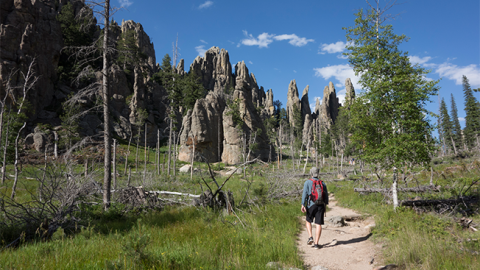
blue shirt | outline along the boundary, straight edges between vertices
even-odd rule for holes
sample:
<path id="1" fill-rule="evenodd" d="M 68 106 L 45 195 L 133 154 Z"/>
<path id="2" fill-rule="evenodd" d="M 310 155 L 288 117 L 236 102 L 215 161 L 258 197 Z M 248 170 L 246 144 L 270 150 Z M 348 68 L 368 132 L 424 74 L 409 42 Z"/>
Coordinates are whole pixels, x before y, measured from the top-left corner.
<path id="1" fill-rule="evenodd" d="M 305 181 L 302 196 L 302 205 L 304 205 L 308 208 L 315 204 L 314 202 L 310 200 L 309 196 L 311 193 L 313 183 L 314 182 L 309 179 Z M 326 185 L 324 181 L 322 179 L 323 188 L 325 192 L 326 198 L 326 204 L 328 204 L 328 193 Z M 311 179 L 318 180 L 318 178 L 317 178 L 313 178 Z"/>

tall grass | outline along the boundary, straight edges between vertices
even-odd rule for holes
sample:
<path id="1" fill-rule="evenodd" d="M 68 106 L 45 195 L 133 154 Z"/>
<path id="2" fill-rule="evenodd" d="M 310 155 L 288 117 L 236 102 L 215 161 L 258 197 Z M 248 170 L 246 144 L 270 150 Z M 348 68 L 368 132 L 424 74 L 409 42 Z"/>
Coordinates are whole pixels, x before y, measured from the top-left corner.
<path id="1" fill-rule="evenodd" d="M 191 207 L 167 209 L 161 212 L 151 213 L 137 217 L 131 216 L 122 220 L 115 219 L 108 221 L 103 220 L 99 229 L 94 226 L 83 228 L 78 234 L 66 236 L 61 230 L 56 233 L 51 241 L 26 244 L 17 249 L 10 249 L 0 253 L 0 269 L 7 269 L 211 269 L 264 269 L 266 264 L 271 261 L 278 261 L 287 266 L 301 267 L 302 263 L 296 251 L 296 238 L 299 228 L 297 203 L 289 202 L 248 209 L 237 213 L 245 227 L 245 229 L 235 215 L 225 215 L 215 211 Z"/>

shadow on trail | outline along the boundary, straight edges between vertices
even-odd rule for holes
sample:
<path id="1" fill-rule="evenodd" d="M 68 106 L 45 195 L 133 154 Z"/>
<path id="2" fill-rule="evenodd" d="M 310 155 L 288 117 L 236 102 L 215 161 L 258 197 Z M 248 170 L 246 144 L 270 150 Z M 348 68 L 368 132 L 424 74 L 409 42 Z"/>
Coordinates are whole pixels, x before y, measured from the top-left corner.
<path id="1" fill-rule="evenodd" d="M 327 245 L 326 244 L 325 248 L 329 248 L 341 245 L 345 245 L 357 243 L 365 241 L 369 239 L 372 235 L 372 233 L 370 233 L 367 235 L 362 237 L 354 238 L 349 240 L 337 241 L 338 242 L 334 245 L 329 246 Z"/>

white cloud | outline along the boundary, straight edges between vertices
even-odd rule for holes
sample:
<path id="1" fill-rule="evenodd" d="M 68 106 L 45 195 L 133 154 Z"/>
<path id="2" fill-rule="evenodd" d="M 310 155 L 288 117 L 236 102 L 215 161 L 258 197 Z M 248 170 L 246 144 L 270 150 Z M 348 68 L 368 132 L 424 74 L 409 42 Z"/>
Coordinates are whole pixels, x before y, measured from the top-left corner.
<path id="1" fill-rule="evenodd" d="M 208 50 L 204 48 L 206 46 L 204 45 L 199 45 L 201 46 L 196 46 L 195 49 L 198 53 L 198 55 L 202 57 L 204 56 L 206 51 Z"/>
<path id="2" fill-rule="evenodd" d="M 358 82 L 360 77 L 356 77 L 352 67 L 347 64 L 344 65 L 338 65 L 330 66 L 319 68 L 314 68 L 315 76 L 320 77 L 328 81 L 332 77 L 338 81 L 337 84 L 344 85 L 347 78 L 350 78 L 354 87 L 357 92 L 361 87 Z"/>
<path id="3" fill-rule="evenodd" d="M 339 104 L 340 102 L 343 106 L 346 95 L 346 90 L 345 88 L 341 90 L 340 91 L 336 90 L 337 97 L 339 100 Z"/>
<path id="4" fill-rule="evenodd" d="M 273 42 L 273 39 L 271 39 L 275 36 L 272 34 L 264 33 L 260 34 L 257 38 L 255 38 L 250 34 L 248 34 L 248 32 L 244 30 L 243 32 L 246 37 L 247 35 L 247 38 L 240 41 L 243 45 L 252 46 L 259 46 L 259 48 L 268 48 L 268 45 Z"/>
<path id="5" fill-rule="evenodd" d="M 295 73 L 297 73 L 297 71 L 295 70 L 292 71 Z"/>
<path id="6" fill-rule="evenodd" d="M 278 41 L 285 40 L 289 40 L 289 43 L 294 46 L 300 47 L 305 45 L 309 42 L 314 42 L 314 40 L 312 39 L 308 39 L 304 37 L 301 38 L 294 34 L 289 34 L 291 35 L 285 34 L 281 35 L 278 35 L 273 38 L 276 40 L 280 40 Z"/>
<path id="7" fill-rule="evenodd" d="M 432 57 L 426 56 L 422 58 L 417 56 L 410 56 L 408 57 L 411 63 L 414 64 L 424 65 L 427 62 L 432 59 Z"/>
<path id="8" fill-rule="evenodd" d="M 314 42 L 314 39 L 308 39 L 304 37 L 299 37 L 295 34 L 291 34 L 287 35 L 287 34 L 280 35 L 270 34 L 265 32 L 261 34 L 256 38 L 245 30 L 243 30 L 244 35 L 248 38 L 241 40 L 241 44 L 249 46 L 259 46 L 259 48 L 269 48 L 267 46 L 275 40 L 277 41 L 288 40 L 290 44 L 294 46 L 301 47 L 305 45 L 309 42 Z M 237 46 L 238 47 L 240 46 L 240 42 Z"/>
<path id="9" fill-rule="evenodd" d="M 341 54 L 340 54 L 336 56 L 338 57 L 336 58 L 343 59 L 348 59 L 348 56 Z"/>
<path id="10" fill-rule="evenodd" d="M 335 84 L 336 87 L 343 87 L 344 85 L 340 83 Z"/>
<path id="11" fill-rule="evenodd" d="M 128 7 L 134 3 L 129 0 L 119 0 L 120 6 L 123 7 Z"/>
<path id="12" fill-rule="evenodd" d="M 251 61 L 249 61 L 249 64 L 253 65 L 253 62 Z"/>
<path id="13" fill-rule="evenodd" d="M 464 122 L 465 120 L 465 118 L 461 117 L 460 117 L 457 119 L 461 122 Z"/>
<path id="14" fill-rule="evenodd" d="M 445 63 L 438 65 L 435 71 L 437 73 L 442 77 L 446 77 L 447 79 L 454 80 L 457 85 L 462 85 L 462 76 L 465 75 L 469 80 L 470 85 L 473 87 L 480 87 L 480 68 L 476 64 L 472 64 L 467 66 L 460 67 L 451 63 L 445 62 Z"/>
<path id="15" fill-rule="evenodd" d="M 202 40 L 200 40 L 201 43 L 208 44 L 206 41 Z"/>
<path id="16" fill-rule="evenodd" d="M 200 9 L 207 8 L 213 5 L 213 2 L 211 1 L 206 1 L 206 2 L 200 5 L 199 8 Z"/>
<path id="17" fill-rule="evenodd" d="M 326 52 L 331 54 L 332 53 L 338 53 L 343 52 L 348 44 L 341 41 L 337 41 L 339 42 L 328 44 L 321 44 L 319 54 L 323 54 Z"/>

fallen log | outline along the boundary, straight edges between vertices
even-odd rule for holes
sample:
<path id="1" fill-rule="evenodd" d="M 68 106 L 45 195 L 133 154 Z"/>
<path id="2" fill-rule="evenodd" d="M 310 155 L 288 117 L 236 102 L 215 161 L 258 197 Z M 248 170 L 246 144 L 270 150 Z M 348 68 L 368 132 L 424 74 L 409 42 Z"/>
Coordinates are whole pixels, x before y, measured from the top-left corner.
<path id="1" fill-rule="evenodd" d="M 397 192 L 416 192 L 420 193 L 425 192 L 432 192 L 430 191 L 439 192 L 440 190 L 440 186 L 420 186 L 422 187 L 406 188 L 399 188 L 398 187 Z M 391 188 L 383 188 L 385 189 L 377 188 L 354 188 L 355 193 L 356 192 L 363 193 L 387 193 L 391 192 Z"/>
<path id="2" fill-rule="evenodd" d="M 446 199 L 426 200 L 414 200 L 402 201 L 399 205 L 406 206 L 434 206 L 442 204 L 449 205 L 454 205 L 462 203 L 475 203 L 479 199 L 475 197 L 463 197 L 465 198 L 453 199 Z"/>
<path id="3" fill-rule="evenodd" d="M 163 194 L 171 195 L 186 196 L 196 198 L 198 198 L 202 195 L 198 195 L 186 193 L 177 192 L 167 191 L 145 191 L 146 193 L 151 194 L 158 194 L 156 195 Z"/>

